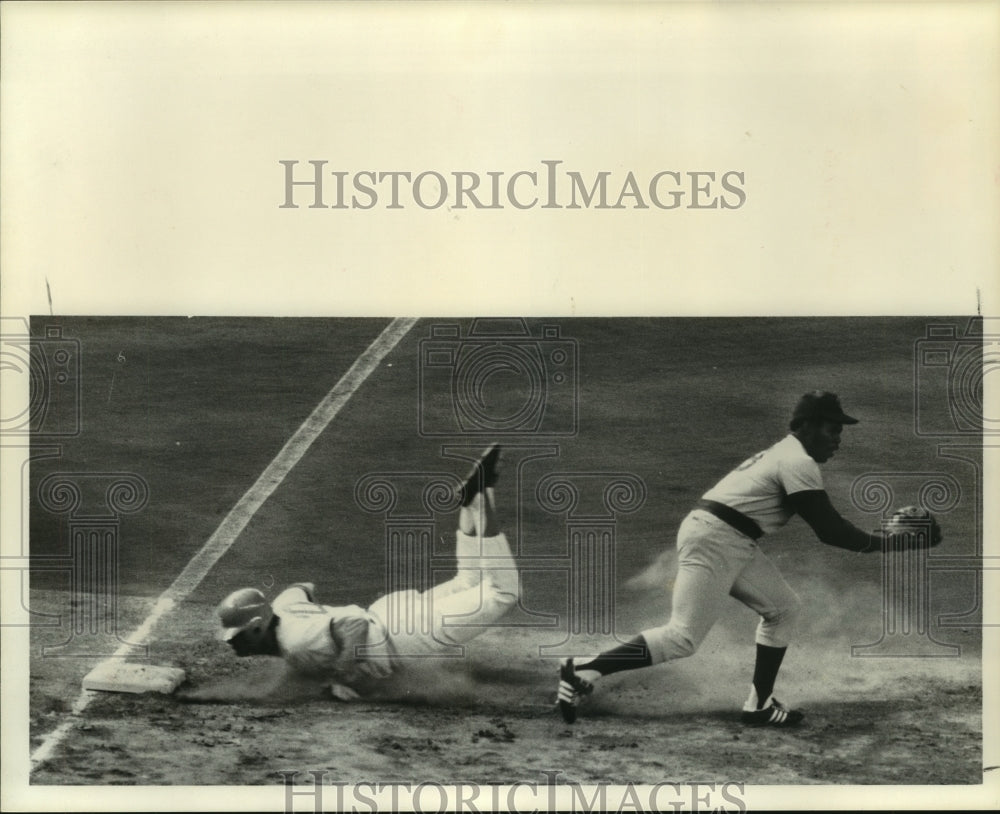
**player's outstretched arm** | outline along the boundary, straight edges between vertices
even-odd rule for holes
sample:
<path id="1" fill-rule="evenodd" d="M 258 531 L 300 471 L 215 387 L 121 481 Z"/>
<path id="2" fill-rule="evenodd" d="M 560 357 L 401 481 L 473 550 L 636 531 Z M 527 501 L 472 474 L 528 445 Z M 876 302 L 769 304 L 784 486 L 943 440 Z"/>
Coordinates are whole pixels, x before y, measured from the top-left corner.
<path id="1" fill-rule="evenodd" d="M 810 490 L 789 494 L 787 498 L 792 507 L 811 527 L 821 542 L 833 546 L 856 552 L 867 553 L 881 550 L 883 538 L 882 532 L 867 532 L 857 527 L 841 516 L 833 506 L 825 490 Z"/>
<path id="2" fill-rule="evenodd" d="M 894 551 L 938 546 L 943 541 L 943 534 L 935 518 L 927 512 L 916 507 L 908 507 L 897 512 L 885 531 L 866 532 L 858 528 L 842 517 L 832 505 L 824 490 L 798 492 L 787 496 L 791 505 L 813 529 L 819 539 L 826 544 L 857 552 L 866 553 L 883 550 L 886 541 Z M 915 525 L 930 524 L 930 535 L 914 534 Z M 919 515 L 915 520 L 907 516 L 910 508 Z"/>

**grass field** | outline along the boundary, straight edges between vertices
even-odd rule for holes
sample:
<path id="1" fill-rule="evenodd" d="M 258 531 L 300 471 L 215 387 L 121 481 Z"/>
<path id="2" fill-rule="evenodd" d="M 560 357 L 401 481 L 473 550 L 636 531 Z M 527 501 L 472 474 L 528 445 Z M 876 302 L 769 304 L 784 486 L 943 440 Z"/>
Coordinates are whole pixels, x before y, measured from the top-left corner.
<path id="1" fill-rule="evenodd" d="M 876 527 L 881 514 L 851 498 L 856 478 L 878 472 L 895 488 L 892 504 L 916 503 L 921 485 L 942 476 L 958 489 L 940 516 L 946 538 L 940 556 L 974 558 L 979 549 L 981 437 L 949 434 L 947 400 L 914 357 L 928 325 L 956 319 L 578 319 L 499 325 L 463 320 L 421 320 L 390 351 L 256 512 L 230 548 L 152 632 L 146 657 L 153 664 L 182 666 L 204 703 L 191 706 L 163 696 L 100 695 L 76 718 L 69 712 L 95 656 L 68 657 L 79 644 L 107 651 L 115 637 L 73 634 L 81 597 L 71 589 L 70 537 L 89 513 L 107 511 L 100 493 L 74 515 L 40 506 L 38 487 L 56 473 L 86 473 L 88 489 L 107 473 L 132 473 L 148 486 L 148 503 L 117 520 L 114 607 L 119 636 L 127 638 L 304 420 L 390 320 L 55 318 L 33 320 L 33 333 L 52 323 L 80 344 L 80 433 L 31 465 L 31 610 L 47 622 L 31 632 L 30 749 L 68 719 L 73 726 L 31 778 L 35 784 L 275 784 L 282 770 L 336 767 L 336 778 L 486 783 L 532 781 L 547 767 L 580 782 L 736 781 L 749 784 L 976 784 L 982 781 L 981 663 L 978 576 L 974 567 L 935 570 L 919 612 L 929 629 L 910 632 L 907 657 L 852 658 L 851 646 L 877 642 L 885 626 L 880 560 L 821 545 L 797 518 L 763 545 L 805 602 L 804 620 L 779 680 L 780 696 L 807 709 L 807 724 L 795 733 L 740 730 L 735 715 L 751 676 L 754 616 L 734 601 L 697 655 L 681 663 L 608 679 L 571 729 L 553 714 L 555 655 L 560 647 L 587 653 L 614 640 L 601 628 L 570 635 L 568 532 L 573 524 L 601 522 L 614 532 L 613 634 L 622 638 L 668 618 L 674 534 L 693 501 L 732 466 L 783 436 L 792 404 L 808 389 L 834 389 L 861 423 L 846 429 L 841 451 L 822 471 L 833 501 L 856 525 Z M 237 660 L 213 637 L 216 602 L 236 587 L 255 586 L 272 595 L 292 581 L 313 581 L 324 603 L 368 605 L 386 590 L 387 527 L 400 521 L 432 528 L 432 570 L 437 581 L 452 569 L 453 511 L 414 518 L 405 489 L 393 513 L 365 511 L 355 489 L 367 474 L 457 477 L 492 434 L 512 452 L 498 492 L 523 577 L 522 599 L 508 626 L 485 631 L 462 659 L 386 685 L 356 706 L 323 700 L 315 686 L 295 684 L 268 660 Z M 582 495 L 574 516 L 546 508 L 535 487 L 554 472 L 589 483 L 626 475 L 645 489 L 641 507 L 612 513 L 593 495 Z M 486 370 L 480 412 L 454 410 L 484 331 L 504 327 L 502 363 Z M 944 442 L 965 446 L 966 461 L 938 450 Z M 915 403 L 928 399 L 925 426 L 915 426 Z"/>

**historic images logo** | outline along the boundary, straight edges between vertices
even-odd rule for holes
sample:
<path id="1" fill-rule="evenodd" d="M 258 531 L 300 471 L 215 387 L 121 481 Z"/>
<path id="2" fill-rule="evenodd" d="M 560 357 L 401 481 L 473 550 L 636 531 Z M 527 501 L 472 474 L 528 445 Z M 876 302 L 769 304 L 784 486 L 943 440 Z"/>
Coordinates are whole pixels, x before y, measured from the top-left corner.
<path id="1" fill-rule="evenodd" d="M 562 160 L 541 160 L 542 168 L 507 171 L 392 171 L 327 169 L 328 161 L 315 159 L 304 162 L 292 159 L 277 162 L 282 166 L 283 196 L 279 209 L 321 209 L 340 210 L 403 209 L 415 206 L 420 209 L 495 210 L 583 210 L 738 210 L 747 202 L 744 173 L 733 169 L 686 171 L 663 169 L 651 173 L 599 171 L 587 173 L 561 168 Z"/>

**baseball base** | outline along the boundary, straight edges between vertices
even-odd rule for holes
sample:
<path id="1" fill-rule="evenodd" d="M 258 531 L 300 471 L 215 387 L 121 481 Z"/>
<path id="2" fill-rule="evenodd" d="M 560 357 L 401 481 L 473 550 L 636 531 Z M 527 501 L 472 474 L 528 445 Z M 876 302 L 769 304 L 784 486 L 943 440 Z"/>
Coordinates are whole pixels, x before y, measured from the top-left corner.
<path id="1" fill-rule="evenodd" d="M 86 690 L 133 693 L 158 692 L 168 694 L 173 692 L 185 679 L 184 669 L 108 661 L 97 666 L 84 677 L 82 687 Z"/>

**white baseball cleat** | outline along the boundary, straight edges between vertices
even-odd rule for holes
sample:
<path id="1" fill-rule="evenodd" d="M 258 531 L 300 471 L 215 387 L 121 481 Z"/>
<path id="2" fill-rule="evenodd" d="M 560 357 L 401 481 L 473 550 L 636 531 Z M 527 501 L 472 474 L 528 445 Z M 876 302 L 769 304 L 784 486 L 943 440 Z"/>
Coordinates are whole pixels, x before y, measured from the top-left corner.
<path id="1" fill-rule="evenodd" d="M 756 693 L 754 693 L 753 698 L 744 705 L 741 719 L 743 723 L 755 726 L 775 726 L 784 727 L 797 725 L 803 720 L 804 712 L 797 710 L 790 710 L 772 696 L 767 699 L 762 708 L 757 709 L 755 703 Z"/>
<path id="2" fill-rule="evenodd" d="M 575 671 L 572 658 L 568 658 L 561 661 L 559 673 L 560 679 L 557 694 L 557 705 L 565 723 L 574 723 L 576 719 L 576 708 L 581 698 L 593 692 L 594 685 L 577 675 Z"/>

